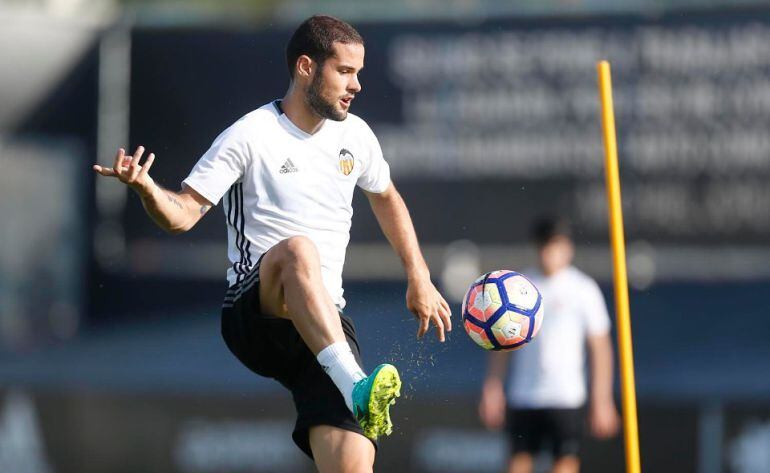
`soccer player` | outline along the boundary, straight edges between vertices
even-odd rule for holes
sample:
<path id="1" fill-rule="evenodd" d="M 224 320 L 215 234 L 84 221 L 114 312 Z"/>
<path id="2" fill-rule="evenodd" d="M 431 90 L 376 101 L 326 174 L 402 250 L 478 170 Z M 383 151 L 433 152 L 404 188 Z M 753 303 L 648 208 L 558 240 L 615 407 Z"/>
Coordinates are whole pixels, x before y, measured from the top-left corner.
<path id="1" fill-rule="evenodd" d="M 613 353 L 609 335 L 610 321 L 603 297 L 596 282 L 572 265 L 574 250 L 568 225 L 564 220 L 546 218 L 535 222 L 532 233 L 538 252 L 540 270 L 530 271 L 528 275 L 542 293 L 545 317 L 537 338 L 520 350 L 509 353 L 490 353 L 488 373 L 483 388 L 479 411 L 483 424 L 492 430 L 506 424 L 510 440 L 511 456 L 507 472 L 512 473 L 531 473 L 533 469 L 533 456 L 548 446 L 553 457 L 552 473 L 575 473 L 579 471 L 579 450 L 586 390 L 584 345 L 588 346 L 591 373 L 589 414 L 588 419 L 592 433 L 600 439 L 615 435 L 619 422 L 612 391 Z"/>
<path id="2" fill-rule="evenodd" d="M 364 190 L 380 226 L 404 265 L 408 281 L 407 306 L 419 320 L 418 338 L 434 325 L 440 342 L 451 328 L 449 306 L 433 285 L 406 206 L 391 181 L 389 169 L 374 133 L 362 119 L 348 112 L 352 101 L 361 90 L 359 74 L 364 65 L 364 40 L 348 23 L 329 16 L 312 16 L 297 28 L 285 49 L 290 81 L 286 95 L 244 116 L 219 135 L 175 193 L 157 185 L 148 173 L 156 156 L 152 153 L 141 163 L 144 149 L 141 145 L 131 157 L 120 148 L 112 167 L 93 166 L 98 174 L 117 178 L 138 193 L 148 214 L 162 228 L 172 233 L 188 231 L 221 199 L 228 229 L 229 283 L 222 310 L 222 335 L 228 347 L 243 364 L 260 375 L 274 378 L 291 391 L 298 415 L 292 439 L 314 460 L 320 472 L 372 472 L 377 436 L 391 433 L 389 406 L 399 394 L 401 382 L 396 368 L 387 364 L 376 367 L 368 376 L 363 372 L 353 322 L 340 312 L 345 305 L 341 276 L 352 218 L 352 197 L 356 185 Z"/>

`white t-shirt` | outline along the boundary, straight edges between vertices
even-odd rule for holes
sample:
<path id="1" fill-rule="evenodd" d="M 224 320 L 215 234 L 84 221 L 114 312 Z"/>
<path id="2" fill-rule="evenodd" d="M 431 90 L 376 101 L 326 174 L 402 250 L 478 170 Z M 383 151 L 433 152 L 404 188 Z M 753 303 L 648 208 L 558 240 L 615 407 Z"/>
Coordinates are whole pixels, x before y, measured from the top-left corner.
<path id="1" fill-rule="evenodd" d="M 538 271 L 527 272 L 528 276 L 543 295 L 544 319 L 540 331 L 529 345 L 511 353 L 507 386 L 507 398 L 510 406 L 518 408 L 578 408 L 586 402 L 585 351 L 586 337 L 607 334 L 611 325 L 604 299 L 596 282 L 577 268 L 570 266 L 549 277 Z"/>
<path id="2" fill-rule="evenodd" d="M 281 241 L 293 236 L 306 236 L 314 242 L 320 254 L 322 279 L 333 301 L 341 308 L 345 305 L 342 286 L 342 274 L 352 217 L 352 197 L 356 185 L 371 193 L 383 193 L 390 185 L 390 172 L 375 134 L 362 119 L 352 114 L 342 121 L 325 120 L 320 130 L 311 135 L 296 127 L 281 110 L 280 101 L 274 101 L 244 116 L 217 137 L 210 148 L 196 164 L 183 184 L 191 187 L 214 205 L 222 199 L 228 232 L 228 256 L 232 264 L 226 273 L 230 287 L 244 286 L 254 278 L 249 274 L 262 254 Z"/>

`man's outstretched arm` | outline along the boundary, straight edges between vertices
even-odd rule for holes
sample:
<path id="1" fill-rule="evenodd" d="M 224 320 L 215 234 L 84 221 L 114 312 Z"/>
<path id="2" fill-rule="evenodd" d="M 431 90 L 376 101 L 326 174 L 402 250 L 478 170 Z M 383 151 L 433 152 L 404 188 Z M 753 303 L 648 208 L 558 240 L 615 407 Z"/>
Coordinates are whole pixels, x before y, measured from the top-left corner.
<path id="1" fill-rule="evenodd" d="M 140 165 L 140 161 L 145 147 L 139 146 L 133 156 L 125 156 L 125 149 L 119 148 L 112 168 L 94 165 L 92 169 L 102 176 L 115 177 L 132 189 L 139 195 L 147 213 L 159 227 L 168 232 L 175 234 L 184 232 L 192 228 L 211 207 L 211 203 L 190 187 L 186 187 L 177 193 L 163 188 L 154 182 L 149 175 L 149 170 L 153 163 L 155 156 L 153 152 L 149 154 L 144 163 Z"/>
<path id="2" fill-rule="evenodd" d="M 442 343 L 445 339 L 445 331 L 451 331 L 451 311 L 447 303 L 431 282 L 429 270 L 421 252 L 414 228 L 406 205 L 392 183 L 384 193 L 366 193 L 374 213 L 383 232 L 400 258 L 406 271 L 408 286 L 406 300 L 408 309 L 418 318 L 419 324 L 417 336 L 421 337 L 427 332 L 431 323 L 436 326 L 437 336 Z"/>

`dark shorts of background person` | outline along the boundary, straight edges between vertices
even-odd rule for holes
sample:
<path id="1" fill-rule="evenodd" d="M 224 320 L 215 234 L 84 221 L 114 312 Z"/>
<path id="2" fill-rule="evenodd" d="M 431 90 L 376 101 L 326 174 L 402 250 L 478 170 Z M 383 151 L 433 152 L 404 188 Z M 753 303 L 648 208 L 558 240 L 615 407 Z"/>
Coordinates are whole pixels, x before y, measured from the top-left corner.
<path id="1" fill-rule="evenodd" d="M 221 327 L 224 340 L 231 352 L 248 368 L 259 375 L 276 379 L 291 392 L 297 413 L 297 418 L 292 437 L 297 446 L 311 458 L 313 457 L 309 441 L 309 428 L 318 425 L 327 425 L 363 434 L 363 430 L 347 407 L 341 394 L 330 378 L 322 369 L 315 356 L 306 345 L 290 320 L 267 316 L 261 313 L 259 297 L 259 270 L 260 258 L 254 270 L 228 289 L 222 311 Z M 360 350 L 352 320 L 340 313 L 344 333 L 357 361 L 361 366 Z"/>
<path id="2" fill-rule="evenodd" d="M 583 431 L 584 408 L 566 409 L 532 409 L 508 408 L 507 412 L 506 427 L 510 441 L 511 454 L 524 453 L 536 454 L 547 448 L 555 458 L 571 455 L 578 455 Z"/>

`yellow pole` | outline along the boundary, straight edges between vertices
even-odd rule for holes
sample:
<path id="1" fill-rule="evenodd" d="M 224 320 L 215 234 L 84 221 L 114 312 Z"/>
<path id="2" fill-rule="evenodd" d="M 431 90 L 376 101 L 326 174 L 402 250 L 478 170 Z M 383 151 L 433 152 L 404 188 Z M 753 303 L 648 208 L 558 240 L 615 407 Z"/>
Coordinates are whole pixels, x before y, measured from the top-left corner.
<path id="1" fill-rule="evenodd" d="M 610 69 L 610 64 L 606 61 L 601 61 L 597 64 L 602 115 L 607 195 L 609 206 L 609 219 L 612 250 L 617 332 L 620 362 L 622 405 L 627 473 L 641 473 L 639 446 L 632 341 L 626 266 L 626 262 L 620 185 Z"/>

